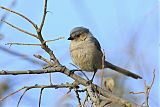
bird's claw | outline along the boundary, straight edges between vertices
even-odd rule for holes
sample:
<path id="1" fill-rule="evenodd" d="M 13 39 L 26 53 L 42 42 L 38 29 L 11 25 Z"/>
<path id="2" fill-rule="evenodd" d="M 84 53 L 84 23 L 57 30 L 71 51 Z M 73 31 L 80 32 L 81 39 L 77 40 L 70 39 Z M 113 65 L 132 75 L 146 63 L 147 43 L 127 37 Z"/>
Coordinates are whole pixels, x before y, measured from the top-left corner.
<path id="1" fill-rule="evenodd" d="M 85 83 L 89 85 L 92 84 L 93 80 L 91 80 L 93 79 L 89 80 Z"/>

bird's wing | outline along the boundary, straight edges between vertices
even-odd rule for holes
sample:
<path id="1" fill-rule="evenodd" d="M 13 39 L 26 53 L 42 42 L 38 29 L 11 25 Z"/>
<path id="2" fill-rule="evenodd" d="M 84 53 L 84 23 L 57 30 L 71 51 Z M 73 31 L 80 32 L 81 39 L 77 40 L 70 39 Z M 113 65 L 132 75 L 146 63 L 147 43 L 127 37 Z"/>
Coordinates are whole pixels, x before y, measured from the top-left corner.
<path id="1" fill-rule="evenodd" d="M 95 45 L 100 52 L 101 50 L 101 48 L 100 44 L 97 39 L 93 37 L 93 40 Z"/>

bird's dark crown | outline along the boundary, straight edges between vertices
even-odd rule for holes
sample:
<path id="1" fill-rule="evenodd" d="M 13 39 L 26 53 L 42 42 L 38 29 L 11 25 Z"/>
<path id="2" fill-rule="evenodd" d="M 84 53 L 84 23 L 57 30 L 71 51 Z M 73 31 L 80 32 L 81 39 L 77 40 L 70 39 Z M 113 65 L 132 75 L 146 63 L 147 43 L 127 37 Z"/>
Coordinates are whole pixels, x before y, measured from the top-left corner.
<path id="1" fill-rule="evenodd" d="M 72 40 L 77 38 L 84 33 L 89 33 L 89 29 L 88 29 L 84 27 L 76 27 L 72 29 L 70 33 L 70 38 L 69 36 L 68 40 Z"/>

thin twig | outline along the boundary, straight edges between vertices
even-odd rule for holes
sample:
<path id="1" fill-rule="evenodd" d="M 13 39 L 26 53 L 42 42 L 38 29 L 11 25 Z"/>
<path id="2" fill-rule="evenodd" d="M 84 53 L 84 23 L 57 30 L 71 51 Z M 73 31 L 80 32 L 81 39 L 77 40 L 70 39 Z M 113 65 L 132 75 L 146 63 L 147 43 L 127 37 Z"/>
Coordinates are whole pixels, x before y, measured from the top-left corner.
<path id="1" fill-rule="evenodd" d="M 48 40 L 44 41 L 44 43 L 51 42 L 53 42 L 57 40 L 64 39 L 64 37 L 60 37 L 52 40 Z"/>
<path id="2" fill-rule="evenodd" d="M 34 54 L 33 56 L 47 63 L 51 65 L 52 63 L 48 60 L 40 55 L 38 55 Z"/>
<path id="3" fill-rule="evenodd" d="M 41 103 L 42 93 L 44 88 L 41 88 L 39 100 L 39 107 L 40 107 Z"/>
<path id="4" fill-rule="evenodd" d="M 33 46 L 41 46 L 41 44 L 33 44 L 21 43 L 8 43 L 4 45 L 20 45 Z M 48 40 L 44 41 L 44 43 L 51 42 L 62 39 L 65 37 L 60 37 L 52 40 Z"/>
<path id="5" fill-rule="evenodd" d="M 43 69 L 45 69 L 53 67 L 53 63 L 52 65 L 48 64 L 48 65 L 43 66 Z M 51 61 L 51 63 L 52 63 L 52 62 Z"/>
<path id="6" fill-rule="evenodd" d="M 68 63 L 70 64 L 79 70 L 80 70 L 79 67 L 78 68 L 75 64 L 71 63 Z"/>
<path id="7" fill-rule="evenodd" d="M 26 88 L 24 87 L 20 89 L 15 91 L 16 92 L 13 92 L 1 99 L 0 100 L 1 101 L 2 101 L 11 96 L 15 94 L 24 89 Z"/>
<path id="8" fill-rule="evenodd" d="M 149 107 L 149 101 L 148 103 L 149 95 L 149 87 L 146 83 L 146 81 L 144 81 L 145 87 L 145 106 L 148 107 Z"/>
<path id="9" fill-rule="evenodd" d="M 79 90 L 76 91 L 82 93 L 84 92 L 88 92 L 87 91 L 86 87 L 85 89 Z"/>
<path id="10" fill-rule="evenodd" d="M 104 73 L 104 69 L 105 57 L 105 53 L 103 48 L 103 50 L 102 63 L 102 69 L 101 74 L 101 78 L 100 85 L 102 89 L 103 87 L 103 83 Z M 100 91 L 98 95 L 100 98 Z"/>
<path id="11" fill-rule="evenodd" d="M 12 55 L 16 57 L 20 57 L 20 58 L 25 60 L 29 62 L 30 63 L 35 64 L 39 66 L 43 66 L 46 64 L 42 62 L 41 62 L 38 60 L 36 60 L 28 56 L 17 51 L 18 50 L 9 49 L 3 46 L 0 46 L 0 50 L 6 52 L 8 54 Z"/>
<path id="12" fill-rule="evenodd" d="M 145 88 L 145 106 L 148 107 L 149 107 L 149 97 L 150 91 L 153 85 L 155 78 L 155 70 L 154 68 L 153 74 L 153 78 L 150 85 L 147 85 L 145 80 L 144 82 Z"/>
<path id="13" fill-rule="evenodd" d="M 131 91 L 131 92 L 128 93 L 130 94 L 145 94 L 145 92 L 135 92 Z"/>
<path id="14" fill-rule="evenodd" d="M 70 74 L 70 70 L 65 67 L 61 66 L 60 67 L 58 66 L 59 67 L 54 67 L 54 70 L 53 68 L 51 69 L 36 70 L 28 71 L 2 71 L 1 70 L 0 75 L 15 75 L 18 74 L 16 75 L 20 74 L 18 75 L 23 74 L 40 74 L 44 73 L 57 72 L 64 73 L 62 74 L 68 75 Z M 104 90 L 98 86 L 92 83 L 93 86 L 96 87 L 96 91 L 99 92 L 101 92 L 101 95 L 109 99 L 108 101 L 112 101 L 114 103 L 125 105 L 129 103 L 132 107 L 142 107 L 142 106 L 137 104 L 133 102 L 129 102 L 129 101 L 119 97 L 105 90 Z M 75 80 L 80 84 L 84 86 L 88 86 L 87 82 L 88 81 L 79 76 L 75 74 L 71 74 L 73 75 L 70 75 L 70 79 L 71 78 Z M 41 88 L 45 87 L 46 86 L 34 86 L 33 89 L 34 87 Z M 57 87 L 50 86 L 50 85 L 45 88 L 55 88 Z M 64 85 L 60 86 L 58 88 L 63 87 L 64 89 Z M 68 88 L 70 87 L 71 88 L 69 85 Z M 73 86 L 72 84 L 71 86 Z"/>
<path id="15" fill-rule="evenodd" d="M 89 94 L 90 100 L 91 100 L 93 104 L 97 104 L 98 107 L 99 104 L 97 102 L 98 98 L 97 100 L 97 95 L 94 88 L 92 87 L 95 87 L 91 84 L 87 86 L 86 85 L 88 96 Z"/>
<path id="16" fill-rule="evenodd" d="M 149 94 L 150 92 L 150 91 L 154 83 L 155 79 L 155 70 L 154 68 L 153 74 L 153 78 L 151 82 L 150 87 Z"/>
<path id="17" fill-rule="evenodd" d="M 86 96 L 84 101 L 82 107 L 85 107 L 85 104 L 88 99 L 89 96 L 87 90 L 86 92 Z"/>
<path id="18" fill-rule="evenodd" d="M 20 102 L 25 93 L 30 89 L 28 88 L 27 87 L 19 99 L 18 104 L 17 102 L 17 107 L 19 107 Z"/>
<path id="19" fill-rule="evenodd" d="M 21 43 L 8 43 L 4 45 L 20 45 L 33 46 L 41 46 L 41 44 L 33 44 Z M 60 37 L 52 40 L 48 40 L 44 41 L 44 43 L 51 42 L 62 39 L 65 37 Z"/>
<path id="20" fill-rule="evenodd" d="M 75 71 L 80 71 L 85 77 L 89 82 L 89 79 L 86 74 L 75 65 L 73 63 L 69 63 L 76 68 L 78 69 L 76 70 L 70 70 L 74 72 Z"/>
<path id="21" fill-rule="evenodd" d="M 44 41 L 45 41 L 42 35 L 42 31 L 41 33 L 43 27 L 47 12 L 47 0 L 44 0 L 44 12 L 42 20 L 40 26 L 36 31 L 37 31 L 38 38 L 41 43 L 41 48 L 47 52 L 50 56 L 51 61 L 54 61 L 55 65 L 60 65 L 59 61 L 58 60 L 53 53 L 53 51 L 48 47 Z"/>
<path id="22" fill-rule="evenodd" d="M 44 11 L 42 21 L 39 28 L 39 32 L 41 32 L 42 29 L 44 24 L 47 12 L 47 0 L 44 0 Z"/>
<path id="23" fill-rule="evenodd" d="M 35 57 L 48 63 L 49 65 L 46 66 L 48 67 L 44 66 L 47 67 L 45 69 L 50 67 L 54 64 L 53 63 L 40 55 L 34 55 Z M 52 84 L 52 77 L 50 72 L 49 74 L 49 80 L 51 86 Z M 43 68 L 44 68 L 44 67 L 43 66 Z"/>
<path id="24" fill-rule="evenodd" d="M 65 84 L 51 85 L 39 85 L 29 86 L 25 86 L 19 89 L 12 93 L 1 99 L 0 100 L 0 101 L 4 101 L 5 99 L 11 96 L 12 96 L 22 90 L 25 89 L 25 90 L 21 97 L 19 98 L 23 97 L 24 94 L 27 90 L 35 88 L 42 88 L 40 89 L 45 88 L 56 88 L 54 89 L 63 88 L 73 88 L 71 89 L 76 88 L 78 87 L 76 87 L 72 84 L 67 83 Z M 20 100 L 21 100 L 21 99 L 20 98 Z"/>
<path id="25" fill-rule="evenodd" d="M 102 66 L 101 77 L 101 82 L 100 85 L 102 89 L 103 87 L 103 83 L 104 73 L 104 69 L 105 57 L 105 52 L 103 48 L 103 50 L 102 62 Z"/>
<path id="26" fill-rule="evenodd" d="M 52 75 L 53 74 L 49 73 L 49 80 L 51 86 L 52 84 Z"/>
<path id="27" fill-rule="evenodd" d="M 1 21 L 14 28 L 21 32 L 22 32 L 29 35 L 37 38 L 37 35 L 30 33 L 20 28 L 15 26 L 8 22 L 0 18 L 0 22 Z"/>
<path id="28" fill-rule="evenodd" d="M 26 70 L 12 71 L 5 71 L 7 70 L 0 71 L 0 75 L 15 75 L 28 74 L 41 74 L 46 73 L 57 72 L 61 72 L 61 69 L 59 68 L 57 69 L 49 69 L 35 70 Z"/>
<path id="29" fill-rule="evenodd" d="M 130 94 L 145 94 L 145 92 L 135 92 L 131 91 L 131 92 L 128 93 Z"/>
<path id="30" fill-rule="evenodd" d="M 78 104 L 79 106 L 77 107 L 82 107 L 81 100 L 79 94 L 77 90 L 77 88 L 75 88 L 74 91 L 75 91 L 78 102 Z"/>
<path id="31" fill-rule="evenodd" d="M 10 3 L 9 7 L 10 9 L 14 7 L 16 5 L 17 1 L 18 0 L 14 0 Z M 8 14 L 7 10 L 1 17 L 4 21 L 6 18 L 7 18 Z M 1 28 L 3 23 L 0 22 L 0 28 Z M 1 7 L 1 6 L 0 5 L 0 7 Z"/>
<path id="32" fill-rule="evenodd" d="M 85 77 L 89 82 L 89 79 L 86 74 L 82 71 L 80 69 L 80 71 Z"/>
<path id="33" fill-rule="evenodd" d="M 20 43 L 8 43 L 4 45 L 20 45 L 33 46 L 41 46 L 41 44 L 32 44 Z"/>
<path id="34" fill-rule="evenodd" d="M 14 11 L 8 8 L 6 8 L 2 6 L 0 6 L 0 8 L 15 14 L 21 17 L 26 20 L 33 25 L 33 28 L 34 26 L 37 30 L 37 25 L 32 21 L 28 18 L 20 13 Z"/>

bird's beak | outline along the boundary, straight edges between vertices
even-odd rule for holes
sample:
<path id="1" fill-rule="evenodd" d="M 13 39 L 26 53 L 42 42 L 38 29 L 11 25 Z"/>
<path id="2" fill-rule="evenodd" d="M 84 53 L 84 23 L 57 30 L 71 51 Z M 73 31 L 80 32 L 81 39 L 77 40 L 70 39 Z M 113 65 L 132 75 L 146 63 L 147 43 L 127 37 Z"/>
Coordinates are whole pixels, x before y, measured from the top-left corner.
<path id="1" fill-rule="evenodd" d="M 73 40 L 73 38 L 71 37 L 69 37 L 68 40 Z"/>

